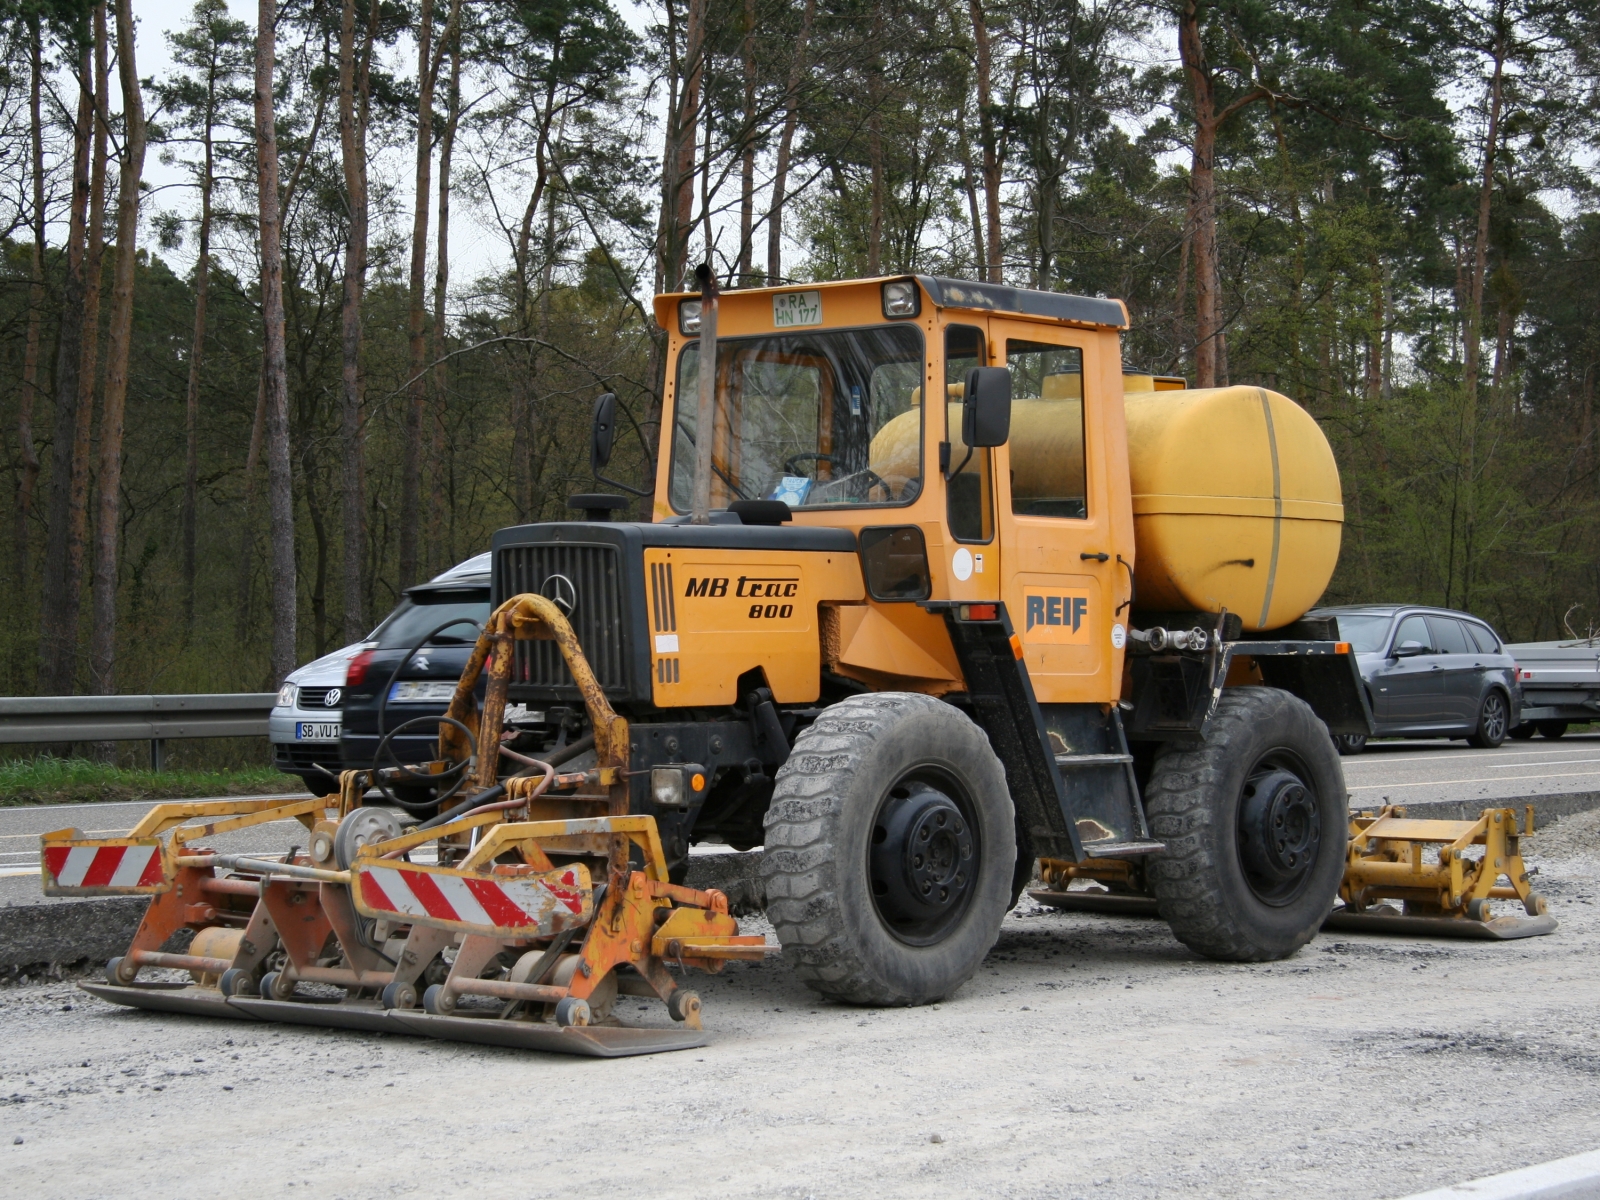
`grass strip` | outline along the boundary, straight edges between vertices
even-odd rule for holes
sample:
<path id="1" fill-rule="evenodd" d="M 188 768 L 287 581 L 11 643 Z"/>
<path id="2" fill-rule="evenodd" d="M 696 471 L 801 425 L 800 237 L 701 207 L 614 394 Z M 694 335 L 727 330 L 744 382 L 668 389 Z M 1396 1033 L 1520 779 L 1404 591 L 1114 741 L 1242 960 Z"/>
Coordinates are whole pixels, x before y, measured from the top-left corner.
<path id="1" fill-rule="evenodd" d="M 156 772 L 148 769 L 124 768 L 87 759 L 40 757 L 0 762 L 0 807 L 48 804 L 62 804 L 296 793 L 304 790 L 297 780 L 268 766 L 229 770 L 171 770 Z"/>

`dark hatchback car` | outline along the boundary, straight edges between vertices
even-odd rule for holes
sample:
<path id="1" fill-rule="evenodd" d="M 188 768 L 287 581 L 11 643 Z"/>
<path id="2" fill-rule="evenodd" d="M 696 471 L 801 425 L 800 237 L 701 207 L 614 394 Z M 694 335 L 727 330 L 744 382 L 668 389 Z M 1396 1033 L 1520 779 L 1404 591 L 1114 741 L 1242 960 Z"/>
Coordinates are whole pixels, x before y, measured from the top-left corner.
<path id="1" fill-rule="evenodd" d="M 1498 747 L 1519 719 L 1521 693 L 1515 661 L 1488 624 L 1466 613 L 1417 606 L 1375 605 L 1330 607 L 1315 610 L 1307 616 L 1336 618 L 1340 640 L 1351 642 L 1373 711 L 1375 736 L 1463 738 L 1476 748 Z M 1360 753 L 1367 739 L 1359 735 L 1338 735 L 1334 739 L 1342 754 Z"/>
<path id="2" fill-rule="evenodd" d="M 362 769 L 431 760 L 436 755 L 437 719 L 444 713 L 483 624 L 490 612 L 490 576 L 451 573 L 450 577 L 408 589 L 396 609 L 376 634 L 376 643 L 355 656 L 347 666 L 340 748 L 345 769 Z M 382 736 L 413 720 L 418 721 L 395 735 L 377 763 Z M 428 793 L 418 788 L 412 798 L 404 788 L 395 789 L 402 799 L 425 799 Z"/>

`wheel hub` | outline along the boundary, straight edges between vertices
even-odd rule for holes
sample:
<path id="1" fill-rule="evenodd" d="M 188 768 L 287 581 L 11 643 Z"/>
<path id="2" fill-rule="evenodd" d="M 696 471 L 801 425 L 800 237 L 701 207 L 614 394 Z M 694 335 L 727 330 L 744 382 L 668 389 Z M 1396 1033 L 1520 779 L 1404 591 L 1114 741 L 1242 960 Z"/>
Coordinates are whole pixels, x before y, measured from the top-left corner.
<path id="1" fill-rule="evenodd" d="M 960 914 L 972 892 L 977 867 L 975 838 L 971 823 L 949 796 L 927 782 L 911 781 L 896 786 L 880 810 L 874 826 L 870 863 L 872 890 L 880 915 L 902 940 L 936 940 Z"/>
<path id="2" fill-rule="evenodd" d="M 1244 788 L 1239 811 L 1239 847 L 1247 879 L 1259 898 L 1279 905 L 1291 901 L 1303 888 L 1318 857 L 1321 840 L 1321 819 L 1315 795 L 1295 773 L 1282 768 L 1269 768 L 1251 776 Z"/>

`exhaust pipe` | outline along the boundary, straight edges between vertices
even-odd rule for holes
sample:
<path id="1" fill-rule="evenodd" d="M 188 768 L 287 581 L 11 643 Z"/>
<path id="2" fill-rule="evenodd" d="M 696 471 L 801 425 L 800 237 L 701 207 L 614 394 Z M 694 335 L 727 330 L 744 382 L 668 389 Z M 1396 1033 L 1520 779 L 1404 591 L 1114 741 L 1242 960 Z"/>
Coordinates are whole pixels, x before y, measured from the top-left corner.
<path id="1" fill-rule="evenodd" d="M 708 263 L 695 267 L 695 276 L 699 283 L 702 302 L 699 341 L 699 385 L 696 436 L 696 458 L 690 524 L 709 525 L 711 479 L 713 464 L 714 432 L 714 410 L 717 361 L 717 298 L 719 293 L 715 275 Z"/>

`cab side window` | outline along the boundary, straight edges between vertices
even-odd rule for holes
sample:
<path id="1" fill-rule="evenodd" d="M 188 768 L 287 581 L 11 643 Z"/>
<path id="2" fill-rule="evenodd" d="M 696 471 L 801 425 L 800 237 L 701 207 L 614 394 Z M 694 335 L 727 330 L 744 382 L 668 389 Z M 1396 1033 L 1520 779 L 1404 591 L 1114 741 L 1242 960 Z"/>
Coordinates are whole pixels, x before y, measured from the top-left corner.
<path id="1" fill-rule="evenodd" d="M 1421 653 L 1435 653 L 1432 639 L 1429 633 L 1427 623 L 1421 615 L 1405 617 L 1396 633 L 1393 644 L 1395 651 L 1408 642 L 1420 643 L 1422 649 Z"/>
<path id="2" fill-rule="evenodd" d="M 1015 514 L 1082 519 L 1088 518 L 1084 426 L 1084 382 L 1082 349 L 1075 347 L 1008 339 L 1005 353 L 1012 375 L 1012 436 L 1010 447 L 1012 509 Z"/>
<path id="3" fill-rule="evenodd" d="M 993 519 L 991 455 L 988 449 L 976 449 L 969 459 L 966 445 L 961 438 L 963 392 L 966 378 L 972 368 L 986 365 L 985 336 L 980 328 L 952 324 L 946 330 L 945 360 L 947 439 L 950 446 L 949 469 L 955 472 L 946 482 L 948 522 L 953 536 L 959 541 L 988 542 L 993 537 Z"/>

